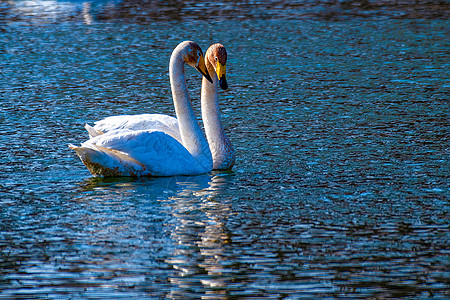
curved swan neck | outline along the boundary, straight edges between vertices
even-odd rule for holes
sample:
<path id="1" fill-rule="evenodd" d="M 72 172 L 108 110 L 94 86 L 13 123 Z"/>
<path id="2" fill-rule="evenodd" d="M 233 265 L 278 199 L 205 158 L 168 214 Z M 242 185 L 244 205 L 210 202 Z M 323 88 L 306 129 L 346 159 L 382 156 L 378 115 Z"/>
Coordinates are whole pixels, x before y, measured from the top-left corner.
<path id="1" fill-rule="evenodd" d="M 206 169 L 208 164 L 212 164 L 211 154 L 206 140 L 197 121 L 191 104 L 186 84 L 184 64 L 185 63 L 184 58 L 188 50 L 187 44 L 182 43 L 174 50 L 170 58 L 169 71 L 170 80 L 172 93 L 176 115 L 178 120 L 181 139 L 184 146 L 195 158 L 203 157 L 204 164 Z"/>
<path id="2" fill-rule="evenodd" d="M 207 79 L 203 78 L 202 82 L 201 101 L 201 108 L 203 121 L 206 135 L 213 158 L 213 169 L 230 169 L 234 163 L 234 150 L 229 139 L 226 135 L 222 124 L 218 96 L 218 77 L 212 65 L 207 61 L 206 65 L 213 81 L 212 85 Z"/>

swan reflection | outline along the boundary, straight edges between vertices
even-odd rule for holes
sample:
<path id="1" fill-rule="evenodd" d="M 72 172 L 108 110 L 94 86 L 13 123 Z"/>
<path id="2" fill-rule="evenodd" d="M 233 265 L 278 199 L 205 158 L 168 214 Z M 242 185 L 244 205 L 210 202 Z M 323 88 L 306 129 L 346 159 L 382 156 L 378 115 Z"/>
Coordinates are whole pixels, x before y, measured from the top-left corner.
<path id="1" fill-rule="evenodd" d="M 79 185 L 81 196 L 76 199 L 78 231 L 85 235 L 81 242 L 91 250 L 77 268 L 86 272 L 93 270 L 110 273 L 124 281 L 120 286 L 128 282 L 139 285 L 145 285 L 141 278 L 135 278 L 135 269 L 142 269 L 144 264 L 150 278 L 154 276 L 153 280 L 163 281 L 167 285 L 161 289 L 170 299 L 189 294 L 208 294 L 207 291 L 214 290 L 214 298 L 220 299 L 225 292 L 225 283 L 229 282 L 222 272 L 223 266 L 226 262 L 225 246 L 230 243 L 230 237 L 224 225 L 231 210 L 231 203 L 218 197 L 227 185 L 227 173 L 217 173 L 213 175 L 185 176 L 158 178 L 90 178 Z M 162 262 L 169 269 L 162 274 L 155 274 L 154 269 L 157 264 L 159 269 Z"/>
<path id="2" fill-rule="evenodd" d="M 172 240 L 177 246 L 170 258 L 166 260 L 177 272 L 169 280 L 175 285 L 168 297 L 175 298 L 192 294 L 204 294 L 214 288 L 214 299 L 220 299 L 226 292 L 220 288 L 225 286 L 226 279 L 222 273 L 222 267 L 225 260 L 225 247 L 230 241 L 230 237 L 224 225 L 231 210 L 231 203 L 217 197 L 228 183 L 226 177 L 218 176 L 213 176 L 208 187 L 198 190 L 186 190 L 171 197 L 167 201 L 172 207 L 172 214 L 176 220 L 171 233 Z"/>

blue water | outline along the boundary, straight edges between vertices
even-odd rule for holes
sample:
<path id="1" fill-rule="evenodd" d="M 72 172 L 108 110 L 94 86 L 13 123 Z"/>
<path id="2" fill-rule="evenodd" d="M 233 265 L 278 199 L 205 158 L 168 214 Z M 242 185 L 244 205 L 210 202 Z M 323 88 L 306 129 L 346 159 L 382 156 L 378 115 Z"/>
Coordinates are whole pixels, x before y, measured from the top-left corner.
<path id="1" fill-rule="evenodd" d="M 117 1 L 20 1 L 0 3 L 0 299 L 37 299 L 148 299 L 171 298 L 249 299 L 420 298 L 441 299 L 450 298 L 449 165 L 449 65 L 448 10 L 444 4 L 387 5 L 383 2 L 308 2 L 204 3 L 178 2 L 172 5 L 151 2 Z M 151 178 L 93 178 L 67 144 L 80 144 L 88 137 L 82 125 L 113 115 L 152 112 L 174 115 L 168 79 L 168 63 L 171 51 L 182 40 L 194 40 L 205 50 L 211 43 L 220 42 L 228 49 L 227 76 L 230 90 L 220 92 L 223 123 L 238 155 L 234 170 L 191 177 Z M 186 70 L 192 101 L 199 118 L 200 77 L 194 70 Z"/>

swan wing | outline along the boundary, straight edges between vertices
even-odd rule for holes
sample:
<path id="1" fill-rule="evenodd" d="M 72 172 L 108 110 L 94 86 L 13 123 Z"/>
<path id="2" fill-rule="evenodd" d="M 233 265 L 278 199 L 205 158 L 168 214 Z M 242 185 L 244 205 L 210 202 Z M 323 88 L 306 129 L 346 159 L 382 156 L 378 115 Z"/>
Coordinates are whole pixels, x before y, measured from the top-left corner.
<path id="1" fill-rule="evenodd" d="M 167 115 L 159 114 L 141 114 L 139 115 L 129 115 L 111 116 L 99 121 L 95 122 L 94 130 L 88 131 L 91 138 L 97 136 L 96 132 L 100 132 L 104 133 L 116 130 L 151 130 L 164 132 L 176 139 L 177 141 L 181 142 L 181 139 L 178 122 L 176 118 Z"/>
<path id="2" fill-rule="evenodd" d="M 72 147 L 77 153 L 93 175 L 112 176 L 162 176 L 185 175 L 192 175 L 204 173 L 208 171 L 204 169 L 182 144 L 166 133 L 161 131 L 141 130 L 114 130 L 90 139 L 82 144 L 81 147 Z"/>

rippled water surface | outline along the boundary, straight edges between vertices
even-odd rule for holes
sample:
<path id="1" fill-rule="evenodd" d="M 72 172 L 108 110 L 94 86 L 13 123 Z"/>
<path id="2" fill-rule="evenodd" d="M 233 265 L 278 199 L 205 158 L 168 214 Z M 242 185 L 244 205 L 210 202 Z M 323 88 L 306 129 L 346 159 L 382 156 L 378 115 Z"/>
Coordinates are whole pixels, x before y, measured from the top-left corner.
<path id="1" fill-rule="evenodd" d="M 85 299 L 89 298 L 184 299 L 205 297 L 209 299 L 398 298 L 450 298 L 449 234 L 449 68 L 448 7 L 441 1 L 394 2 L 351 1 L 237 2 L 175 2 L 170 5 L 148 1 L 9 1 L 0 3 L 0 298 Z M 227 73 L 230 90 L 220 92 L 223 122 L 238 154 L 234 170 L 191 177 L 152 178 L 93 178 L 67 144 L 78 144 L 87 138 L 83 125 L 111 115 L 156 112 L 174 115 L 168 80 L 169 54 L 180 41 L 195 40 L 205 50 L 211 43 L 222 42 L 228 49 Z M 200 77 L 194 70 L 187 70 L 191 97 L 199 117 Z"/>

